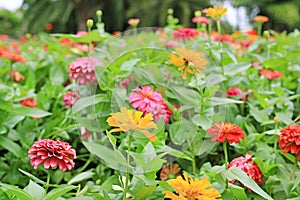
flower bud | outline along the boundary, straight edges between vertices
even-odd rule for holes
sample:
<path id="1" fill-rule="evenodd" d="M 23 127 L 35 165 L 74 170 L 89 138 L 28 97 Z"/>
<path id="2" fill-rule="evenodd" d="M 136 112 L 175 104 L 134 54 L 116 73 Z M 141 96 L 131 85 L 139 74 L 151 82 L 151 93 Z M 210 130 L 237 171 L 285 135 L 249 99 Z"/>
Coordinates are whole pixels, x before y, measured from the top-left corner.
<path id="1" fill-rule="evenodd" d="M 263 32 L 263 36 L 267 39 L 271 38 L 270 37 L 270 35 L 269 30 L 268 32 L 267 30 Z"/>
<path id="2" fill-rule="evenodd" d="M 173 15 L 173 11 L 174 12 L 172 8 L 169 8 L 167 11 L 167 12 L 169 15 Z"/>
<path id="3" fill-rule="evenodd" d="M 200 17 L 201 15 L 201 11 L 195 11 L 194 14 L 195 17 Z"/>
<path id="4" fill-rule="evenodd" d="M 97 10 L 96 13 L 96 15 L 101 17 L 102 15 L 103 14 L 101 10 Z"/>
<path id="5" fill-rule="evenodd" d="M 86 23 L 89 30 L 90 29 L 91 29 L 93 25 L 93 23 L 94 23 L 92 19 L 88 19 Z"/>
<path id="6" fill-rule="evenodd" d="M 274 118 L 274 122 L 277 124 L 279 121 L 280 120 L 278 116 L 275 116 Z"/>

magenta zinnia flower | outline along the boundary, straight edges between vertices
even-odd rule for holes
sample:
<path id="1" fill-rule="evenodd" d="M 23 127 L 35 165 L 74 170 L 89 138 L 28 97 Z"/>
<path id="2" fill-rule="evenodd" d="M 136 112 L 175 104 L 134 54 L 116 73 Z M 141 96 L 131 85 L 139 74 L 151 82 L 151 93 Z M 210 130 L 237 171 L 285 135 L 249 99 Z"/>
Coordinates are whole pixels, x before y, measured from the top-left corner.
<path id="1" fill-rule="evenodd" d="M 241 156 L 242 157 L 238 157 L 232 160 L 228 166 L 228 168 L 235 167 L 239 168 L 242 170 L 251 178 L 258 184 L 260 183 L 264 183 L 264 180 L 260 177 L 262 177 L 262 174 L 256 163 L 253 161 L 252 156 L 250 153 L 247 153 L 245 157 Z M 237 180 L 232 180 L 231 183 L 233 183 Z"/>
<path id="2" fill-rule="evenodd" d="M 71 63 L 70 66 L 69 70 L 69 74 L 71 78 L 76 79 L 78 85 L 86 85 L 88 82 L 91 85 L 95 84 L 97 80 L 95 74 L 95 69 L 96 65 L 100 65 L 103 64 L 99 61 L 89 57 L 84 57 L 80 58 L 77 58 L 76 61 Z"/>
<path id="3" fill-rule="evenodd" d="M 63 99 L 64 107 L 72 106 L 70 107 L 72 107 L 81 96 L 79 95 L 77 91 L 73 90 L 75 91 L 69 91 L 64 95 Z"/>
<path id="4" fill-rule="evenodd" d="M 30 159 L 30 164 L 36 169 L 41 163 L 47 169 L 51 167 L 52 169 L 56 169 L 58 165 L 58 167 L 63 171 L 70 170 L 75 166 L 75 164 L 72 160 L 76 158 L 76 153 L 74 149 L 66 142 L 62 142 L 58 140 L 54 141 L 49 139 L 45 139 L 37 141 L 36 141 L 29 150 L 28 153 L 31 160 Z"/>
<path id="5" fill-rule="evenodd" d="M 164 100 L 162 100 L 162 95 L 159 93 L 155 91 L 149 86 L 142 86 L 142 88 L 136 88 L 131 94 L 129 98 L 129 102 L 131 103 L 133 108 L 136 108 L 140 111 L 144 112 L 149 113 L 150 108 L 155 106 L 156 104 L 160 104 L 160 102 Z"/>
<path id="6" fill-rule="evenodd" d="M 153 114 L 154 122 L 156 122 L 161 118 L 163 118 L 166 124 L 169 123 L 170 115 L 174 114 L 172 112 L 164 102 L 159 103 L 161 104 L 157 104 L 154 106 L 149 108 L 149 113 L 152 113 Z"/>
<path id="7" fill-rule="evenodd" d="M 240 88 L 229 88 L 227 91 L 227 97 L 236 96 L 240 95 L 244 93 Z M 239 99 L 244 101 L 248 98 L 246 96 L 243 96 Z"/>
<path id="8" fill-rule="evenodd" d="M 195 29 L 191 28 L 179 28 L 181 29 L 176 29 L 173 33 L 173 38 L 176 40 L 189 41 L 187 40 L 194 39 L 198 33 Z"/>

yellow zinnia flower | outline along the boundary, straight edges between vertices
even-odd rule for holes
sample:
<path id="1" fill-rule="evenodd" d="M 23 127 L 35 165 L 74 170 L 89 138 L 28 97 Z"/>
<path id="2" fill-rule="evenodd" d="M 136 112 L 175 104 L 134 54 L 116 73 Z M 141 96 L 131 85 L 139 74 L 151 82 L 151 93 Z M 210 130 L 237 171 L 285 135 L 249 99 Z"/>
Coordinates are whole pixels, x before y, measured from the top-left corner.
<path id="1" fill-rule="evenodd" d="M 155 134 L 151 133 L 147 130 L 153 128 L 157 129 L 157 128 L 156 124 L 152 121 L 154 117 L 150 113 L 143 116 L 144 113 L 139 111 L 133 112 L 132 110 L 128 110 L 124 107 L 122 107 L 120 112 L 115 113 L 111 113 L 111 116 L 106 120 L 109 125 L 118 128 L 114 128 L 108 132 L 111 132 L 109 133 L 124 131 L 122 132 L 134 131 L 138 131 L 144 134 L 150 141 L 154 142 L 157 138 Z"/>
<path id="2" fill-rule="evenodd" d="M 222 6 L 218 7 L 216 5 L 212 8 L 213 7 L 208 8 L 206 16 L 209 16 L 217 20 L 220 20 L 221 17 L 226 15 L 227 11 L 227 8 L 226 8 Z"/>
<path id="3" fill-rule="evenodd" d="M 180 176 L 179 176 L 175 179 L 168 181 L 168 184 L 174 188 L 176 193 L 176 194 L 170 191 L 164 191 L 165 194 L 165 198 L 169 198 L 172 200 L 205 200 L 214 200 L 219 197 L 221 197 L 220 193 L 214 188 L 208 188 L 212 185 L 211 184 L 207 179 L 205 176 L 203 180 L 195 179 L 190 178 L 186 173 L 183 174 L 184 178 L 184 179 Z"/>
<path id="4" fill-rule="evenodd" d="M 193 74 L 197 72 L 201 72 L 201 70 L 205 68 L 205 65 L 209 62 L 203 57 L 203 53 L 201 52 L 194 51 L 183 48 L 176 48 L 176 55 L 175 53 L 171 53 L 169 60 L 169 62 L 177 66 L 179 71 L 183 71 L 182 77 L 184 78 L 182 79 L 186 79 L 186 73 Z"/>

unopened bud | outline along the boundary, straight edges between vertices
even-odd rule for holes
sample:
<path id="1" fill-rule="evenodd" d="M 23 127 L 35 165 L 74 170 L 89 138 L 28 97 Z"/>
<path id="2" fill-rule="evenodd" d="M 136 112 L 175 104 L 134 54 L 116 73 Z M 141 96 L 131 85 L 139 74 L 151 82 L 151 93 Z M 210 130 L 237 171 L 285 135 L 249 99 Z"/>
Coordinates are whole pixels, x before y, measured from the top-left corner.
<path id="1" fill-rule="evenodd" d="M 102 16 L 102 14 L 103 14 L 101 10 L 97 10 L 96 13 L 97 16 Z"/>
<path id="2" fill-rule="evenodd" d="M 200 17 L 201 15 L 201 11 L 195 11 L 194 13 L 195 17 Z"/>
<path id="3" fill-rule="evenodd" d="M 93 25 L 93 23 L 94 23 L 92 19 L 88 19 L 86 23 L 89 30 L 90 29 L 91 29 Z"/>
<path id="4" fill-rule="evenodd" d="M 173 11 L 174 12 L 172 8 L 169 8 L 167 11 L 167 12 L 169 15 L 173 15 Z"/>
<path id="5" fill-rule="evenodd" d="M 265 31 L 264 30 L 263 35 L 266 39 L 269 39 L 270 35 L 270 32 L 269 31 Z"/>
<path id="6" fill-rule="evenodd" d="M 280 120 L 278 116 L 275 116 L 274 118 L 274 122 L 277 124 L 279 121 Z"/>

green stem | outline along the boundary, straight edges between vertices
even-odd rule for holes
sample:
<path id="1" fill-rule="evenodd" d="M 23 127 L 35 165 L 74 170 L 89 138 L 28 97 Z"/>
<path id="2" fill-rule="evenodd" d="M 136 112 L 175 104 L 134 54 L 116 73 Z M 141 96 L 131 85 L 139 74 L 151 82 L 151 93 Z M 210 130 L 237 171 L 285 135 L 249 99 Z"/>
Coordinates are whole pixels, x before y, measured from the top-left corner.
<path id="1" fill-rule="evenodd" d="M 297 162 L 297 157 L 296 155 L 295 159 L 296 157 L 294 165 L 293 170 L 290 177 L 288 178 L 291 180 L 292 180 L 295 174 L 297 168 L 297 164 L 298 160 Z"/>
<path id="2" fill-rule="evenodd" d="M 88 160 L 84 165 L 85 166 L 81 167 L 78 171 L 78 174 L 85 170 L 86 166 L 87 168 L 90 163 L 91 163 L 92 159 L 91 161 L 92 156 L 90 156 Z"/>
<path id="3" fill-rule="evenodd" d="M 262 22 L 261 24 L 259 21 L 258 26 L 257 32 L 258 36 L 261 36 L 262 28 Z"/>
<path id="4" fill-rule="evenodd" d="M 220 39 L 221 35 L 221 27 L 220 20 L 217 20 L 217 24 L 218 38 L 218 45 L 221 50 L 221 43 Z"/>
<path id="5" fill-rule="evenodd" d="M 123 200 L 124 200 L 128 199 L 126 197 L 127 191 L 128 193 L 129 177 L 129 173 L 130 167 L 129 169 L 130 161 L 130 150 L 132 137 L 130 131 L 129 133 L 128 148 L 127 156 L 127 160 L 125 161 L 127 161 L 126 165 L 127 163 L 126 177 L 125 188 L 124 186 Z"/>
<path id="6" fill-rule="evenodd" d="M 45 187 L 45 191 L 47 194 L 47 191 L 50 185 L 50 178 L 51 176 L 49 170 L 47 170 L 47 179 L 46 183 L 44 187 Z"/>
<path id="7" fill-rule="evenodd" d="M 226 139 L 223 143 L 223 148 L 225 160 L 224 163 L 225 161 L 225 170 L 228 170 L 228 158 L 227 145 L 227 141 Z M 228 180 L 226 177 L 226 188 L 228 188 Z"/>

